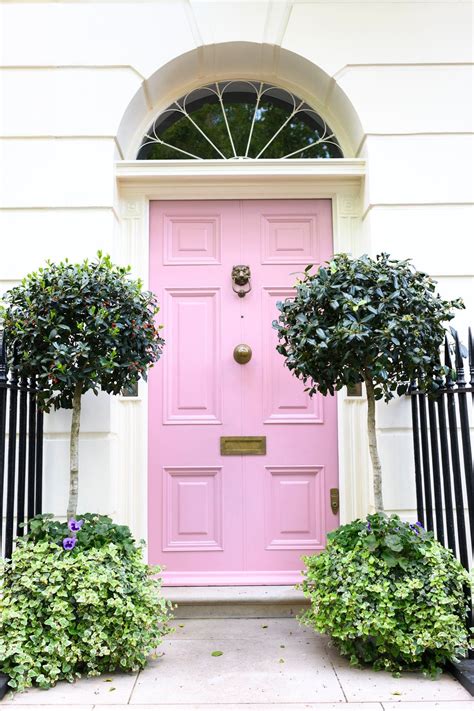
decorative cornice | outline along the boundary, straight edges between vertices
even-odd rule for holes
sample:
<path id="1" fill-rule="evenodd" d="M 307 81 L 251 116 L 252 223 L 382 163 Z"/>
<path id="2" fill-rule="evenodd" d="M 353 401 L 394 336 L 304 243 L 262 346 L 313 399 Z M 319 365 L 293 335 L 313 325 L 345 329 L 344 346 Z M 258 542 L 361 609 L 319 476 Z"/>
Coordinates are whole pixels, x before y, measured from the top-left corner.
<path id="1" fill-rule="evenodd" d="M 318 178 L 327 181 L 339 181 L 360 183 L 366 174 L 366 164 L 364 159 L 289 159 L 283 160 L 274 159 L 270 160 L 252 160 L 232 161 L 216 160 L 138 161 L 116 161 L 116 177 L 121 186 L 145 185 L 154 183 L 193 180 L 199 179 L 201 185 L 210 184 L 225 177 L 227 183 L 257 182 L 263 178 L 267 181 L 280 182 L 292 179 L 305 181 Z"/>

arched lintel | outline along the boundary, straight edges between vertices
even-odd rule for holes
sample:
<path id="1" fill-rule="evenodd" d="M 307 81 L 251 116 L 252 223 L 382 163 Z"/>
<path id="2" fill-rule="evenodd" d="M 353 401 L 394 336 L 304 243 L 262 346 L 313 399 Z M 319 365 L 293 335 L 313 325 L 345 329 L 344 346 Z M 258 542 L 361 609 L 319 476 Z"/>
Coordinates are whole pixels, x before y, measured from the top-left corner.
<path id="1" fill-rule="evenodd" d="M 348 98 L 333 78 L 312 62 L 300 55 L 275 45 L 246 42 L 231 42 L 202 46 L 178 56 L 156 70 L 151 76 L 144 80 L 129 104 L 118 127 L 117 138 L 123 157 L 127 160 L 135 160 L 143 136 L 158 114 L 182 95 L 210 82 L 228 79 L 257 79 L 278 85 L 298 95 L 310 105 L 325 119 L 337 136 L 345 157 L 355 157 L 357 149 L 363 137 L 363 130 L 356 111 Z"/>

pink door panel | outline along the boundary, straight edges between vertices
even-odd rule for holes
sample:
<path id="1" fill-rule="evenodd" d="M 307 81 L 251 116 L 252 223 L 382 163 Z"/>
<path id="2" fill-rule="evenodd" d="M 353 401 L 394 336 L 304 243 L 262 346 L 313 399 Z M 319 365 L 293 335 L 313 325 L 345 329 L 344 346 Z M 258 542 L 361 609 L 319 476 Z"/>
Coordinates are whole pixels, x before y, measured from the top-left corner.
<path id="1" fill-rule="evenodd" d="M 150 284 L 161 302 L 165 354 L 150 376 L 149 459 L 149 534 L 150 562 L 166 565 L 165 579 L 168 584 L 223 584 L 294 583 L 300 579 L 301 556 L 324 548 L 326 533 L 339 523 L 330 508 L 329 489 L 338 485 L 336 398 L 308 397 L 303 386 L 284 368 L 283 359 L 275 350 L 277 339 L 270 323 L 278 316 L 276 302 L 291 296 L 297 275 L 308 263 L 319 264 L 332 254 L 331 202 L 327 200 L 291 200 L 283 201 L 221 201 L 151 202 Z M 220 456 L 221 436 L 266 436 L 266 456 Z M 231 270 L 236 263 L 250 266 L 252 290 L 242 299 L 232 291 Z M 252 358 L 245 366 L 234 362 L 233 349 L 240 342 L 252 346 Z"/>

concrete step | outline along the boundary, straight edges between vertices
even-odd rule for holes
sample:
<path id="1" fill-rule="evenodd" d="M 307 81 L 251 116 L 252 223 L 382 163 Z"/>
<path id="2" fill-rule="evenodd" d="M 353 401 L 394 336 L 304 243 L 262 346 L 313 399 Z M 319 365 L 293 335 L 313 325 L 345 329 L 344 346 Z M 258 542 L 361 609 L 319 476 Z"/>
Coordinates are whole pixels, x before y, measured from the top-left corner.
<path id="1" fill-rule="evenodd" d="M 163 595 L 178 606 L 174 613 L 176 618 L 182 619 L 231 618 L 271 618 L 294 617 L 300 612 L 308 607 L 308 601 L 300 591 L 291 586 L 219 586 L 193 587 L 163 586 Z"/>

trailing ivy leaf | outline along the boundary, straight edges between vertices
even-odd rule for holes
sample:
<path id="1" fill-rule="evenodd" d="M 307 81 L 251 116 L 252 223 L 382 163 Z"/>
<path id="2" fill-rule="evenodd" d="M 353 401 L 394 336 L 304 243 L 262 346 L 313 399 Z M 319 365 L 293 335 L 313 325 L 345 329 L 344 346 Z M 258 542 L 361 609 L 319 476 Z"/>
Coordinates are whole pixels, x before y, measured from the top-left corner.
<path id="1" fill-rule="evenodd" d="M 159 569 L 152 570 L 144 563 L 142 547 L 135 544 L 127 527 L 114 525 L 109 518 L 83 513 L 84 524 L 77 534 L 77 543 L 74 549 L 66 554 L 59 542 L 68 530 L 67 524 L 53 520 L 51 516 L 39 516 L 32 520 L 28 536 L 19 541 L 9 563 L 0 562 L 0 595 L 2 612 L 0 622 L 0 670 L 9 677 L 9 688 L 21 691 L 33 685 L 48 688 L 63 679 L 72 683 L 80 675 L 110 674 L 111 669 L 124 672 L 140 670 L 169 631 L 172 605 L 161 596 L 161 581 L 152 575 L 159 575 Z M 123 546 L 125 539 L 130 543 L 130 550 L 126 553 Z M 112 683 L 112 676 L 105 680 Z"/>
<path id="2" fill-rule="evenodd" d="M 392 554 L 386 551 L 382 551 L 382 557 L 383 559 L 389 567 L 394 567 L 399 564 L 399 559 Z"/>
<path id="3" fill-rule="evenodd" d="M 469 599 L 465 592 L 470 577 L 451 552 L 434 539 L 432 534 L 415 525 L 403 522 L 397 515 L 371 514 L 364 520 L 356 520 L 333 531 L 323 552 L 304 558 L 305 566 L 303 582 L 300 587 L 309 599 L 310 607 L 300 615 L 300 620 L 320 633 L 330 636 L 335 646 L 354 664 L 362 663 L 397 674 L 405 670 L 420 670 L 434 678 L 448 659 L 466 652 L 469 634 L 465 622 Z M 402 544 L 402 550 L 396 551 L 387 546 L 387 542 L 398 548 Z"/>

